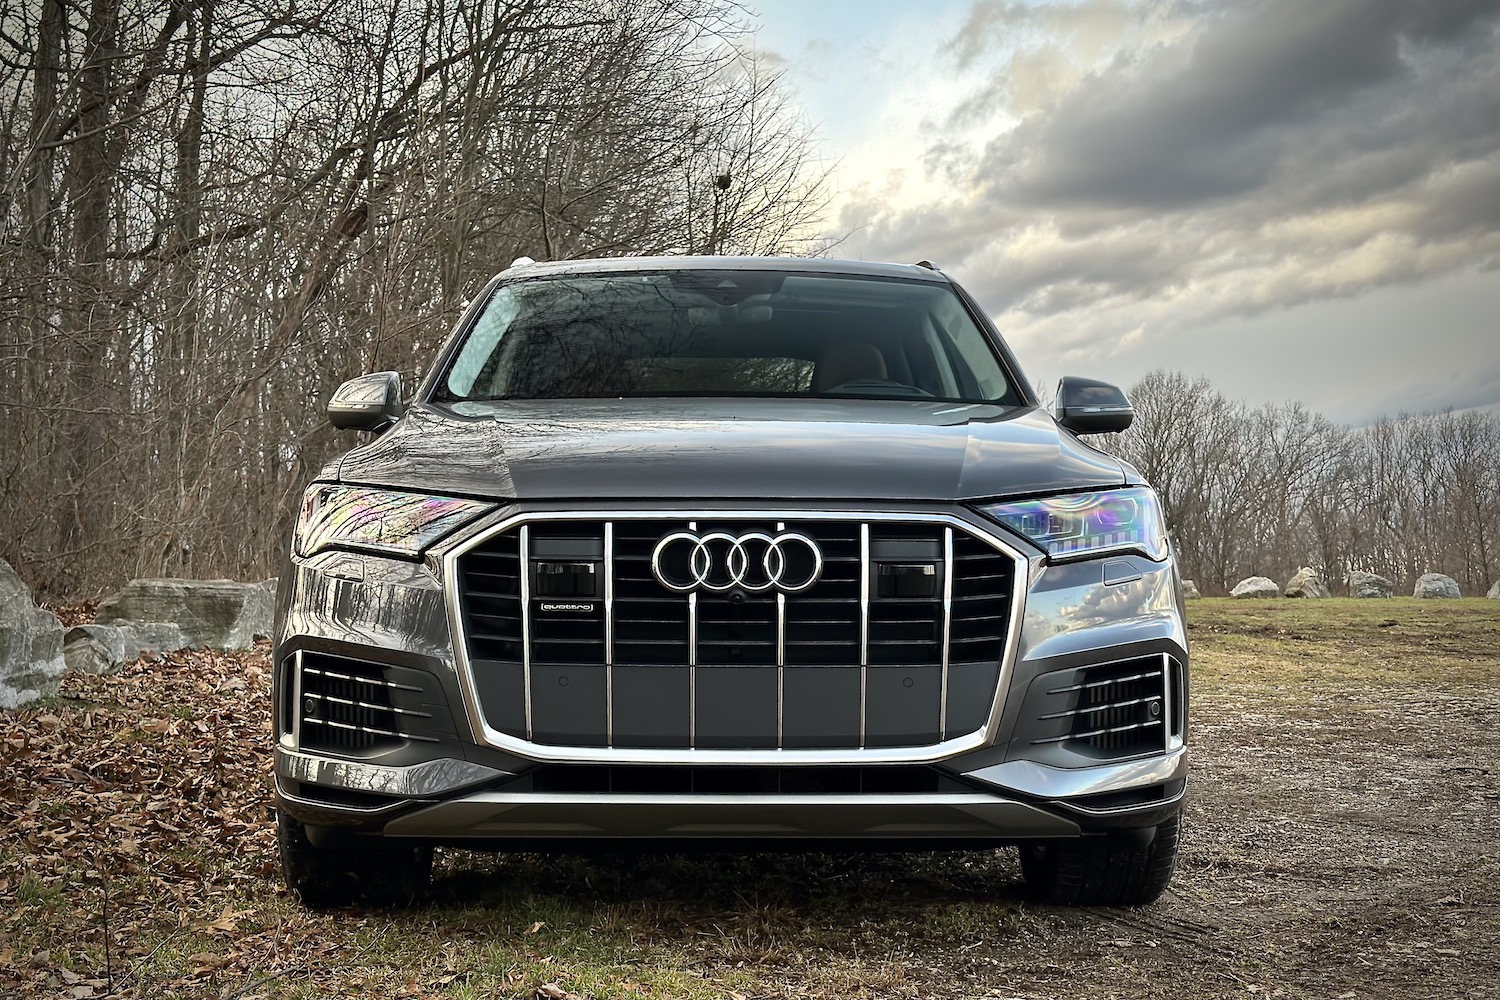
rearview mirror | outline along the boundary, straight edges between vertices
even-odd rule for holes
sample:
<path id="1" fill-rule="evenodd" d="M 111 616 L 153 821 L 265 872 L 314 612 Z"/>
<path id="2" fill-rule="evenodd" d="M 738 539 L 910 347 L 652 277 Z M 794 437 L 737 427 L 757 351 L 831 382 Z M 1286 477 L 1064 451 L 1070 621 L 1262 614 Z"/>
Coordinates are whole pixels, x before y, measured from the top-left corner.
<path id="1" fill-rule="evenodd" d="M 345 382 L 335 390 L 325 412 L 335 428 L 374 431 L 384 430 L 403 414 L 400 375 L 392 370 L 359 376 Z"/>
<path id="2" fill-rule="evenodd" d="M 1053 414 L 1059 425 L 1076 434 L 1092 434 L 1124 431 L 1132 424 L 1134 417 L 1133 408 L 1123 391 L 1111 384 L 1075 376 L 1065 376 L 1059 383 Z"/>

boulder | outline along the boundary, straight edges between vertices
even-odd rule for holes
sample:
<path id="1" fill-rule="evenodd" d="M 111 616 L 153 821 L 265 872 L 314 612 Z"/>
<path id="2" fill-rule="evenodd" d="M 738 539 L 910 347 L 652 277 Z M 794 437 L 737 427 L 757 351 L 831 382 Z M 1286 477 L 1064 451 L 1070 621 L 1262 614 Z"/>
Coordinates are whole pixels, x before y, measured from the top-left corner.
<path id="1" fill-rule="evenodd" d="M 56 693 L 66 666 L 63 656 L 63 629 L 57 618 L 49 612 L 35 606 L 29 587 L 4 560 L 0 560 L 0 708 L 13 708 Z"/>
<path id="2" fill-rule="evenodd" d="M 1417 598 L 1437 598 L 1456 599 L 1462 597 L 1457 581 L 1443 574 L 1429 573 L 1421 576 L 1415 585 L 1413 596 Z"/>
<path id="3" fill-rule="evenodd" d="M 141 656 L 158 659 L 162 653 L 183 648 L 188 644 L 183 641 L 182 631 L 175 622 L 119 622 L 116 626 L 121 635 L 126 660 L 132 660 Z"/>
<path id="4" fill-rule="evenodd" d="M 252 647 L 256 635 L 271 635 L 274 593 L 262 585 L 222 580 L 144 579 L 131 581 L 122 590 L 101 603 L 95 617 L 100 624 L 122 624 L 130 627 L 143 648 L 173 638 L 154 627 L 170 623 L 179 631 L 176 645 L 160 645 L 157 649 L 192 647 L 241 649 Z"/>
<path id="5" fill-rule="evenodd" d="M 1376 574 L 1360 571 L 1351 571 L 1346 579 L 1352 598 L 1391 598 L 1394 594 L 1394 584 L 1389 580 Z"/>
<path id="6" fill-rule="evenodd" d="M 1230 596 L 1236 598 L 1274 598 L 1281 595 L 1281 587 L 1271 579 L 1261 576 L 1252 576 L 1241 581 L 1232 590 Z"/>
<path id="7" fill-rule="evenodd" d="M 1291 598 L 1299 597 L 1306 598 L 1328 598 L 1332 596 L 1331 592 L 1324 582 L 1321 572 L 1309 567 L 1303 567 L 1290 579 L 1283 592 L 1284 596 Z"/>
<path id="8" fill-rule="evenodd" d="M 98 674 L 112 674 L 118 672 L 126 660 L 125 639 L 122 630 L 113 626 L 92 624 L 77 626 L 67 631 L 64 640 L 63 653 L 68 670 Z"/>
<path id="9" fill-rule="evenodd" d="M 1182 580 L 1183 596 L 1185 600 L 1199 599 L 1201 595 L 1194 580 L 1189 579 Z"/>
<path id="10" fill-rule="evenodd" d="M 1500 581 L 1497 581 L 1489 590 L 1486 595 L 1487 598 L 1492 599 L 1500 599 Z"/>

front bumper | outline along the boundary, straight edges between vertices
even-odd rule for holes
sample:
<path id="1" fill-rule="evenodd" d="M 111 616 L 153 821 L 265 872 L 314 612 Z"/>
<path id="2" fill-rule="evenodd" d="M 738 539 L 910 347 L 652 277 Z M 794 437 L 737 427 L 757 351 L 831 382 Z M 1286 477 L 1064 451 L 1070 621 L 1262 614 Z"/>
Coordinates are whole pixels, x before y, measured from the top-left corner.
<path id="1" fill-rule="evenodd" d="M 500 744 L 484 732 L 455 649 L 441 554 L 419 565 L 338 552 L 289 566 L 284 582 L 277 634 L 277 786 L 283 809 L 312 828 L 455 842 L 703 840 L 738 841 L 997 841 L 1070 836 L 1157 824 L 1179 810 L 1186 786 L 1187 645 L 1174 567 L 1131 557 L 1055 566 L 1033 560 L 998 696 L 983 740 L 914 753 L 849 751 L 805 757 L 779 749 L 745 754 L 680 751 L 659 762 L 678 772 L 731 766 L 748 772 L 815 763 L 825 770 L 899 769 L 926 773 L 919 787 L 893 792 L 861 785 L 828 793 L 792 791 L 775 783 L 752 793 L 677 787 L 552 787 L 529 779 L 549 767 L 568 775 L 613 767 L 651 778 L 650 752 L 582 760 Z M 304 653 L 363 662 L 423 690 L 392 702 L 427 715 L 421 737 L 369 751 L 309 747 L 297 733 L 298 693 L 286 666 Z M 1077 749 L 1052 735 L 1056 693 L 1101 665 L 1160 661 L 1172 729 L 1157 751 Z"/>
<path id="2" fill-rule="evenodd" d="M 1078 836 L 1087 831 L 1152 824 L 1177 810 L 1186 786 L 1186 752 L 1182 749 L 1160 757 L 1083 769 L 1068 769 L 1016 760 L 944 778 L 941 791 L 835 794 L 639 794 L 532 791 L 513 774 L 463 760 L 445 759 L 397 767 L 326 758 L 277 748 L 276 783 L 283 808 L 306 824 L 341 827 L 393 837 L 417 837 L 450 841 L 528 838 L 840 840 L 1000 840 Z M 329 789 L 354 797 L 341 802 L 327 798 Z"/>

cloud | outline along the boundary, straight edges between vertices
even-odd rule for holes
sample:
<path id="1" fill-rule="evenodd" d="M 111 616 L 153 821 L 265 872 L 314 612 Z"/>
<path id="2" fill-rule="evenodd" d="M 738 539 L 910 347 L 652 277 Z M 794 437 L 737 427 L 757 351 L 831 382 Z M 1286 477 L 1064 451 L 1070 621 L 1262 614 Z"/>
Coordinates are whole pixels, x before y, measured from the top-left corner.
<path id="1" fill-rule="evenodd" d="M 1011 330 L 1067 348 L 1100 329 L 1162 331 L 1496 265 L 1500 243 L 1500 0 L 1290 0 L 1128 3 L 1101 1 L 1043 6 L 1004 0 L 974 3 L 946 55 L 967 87 L 946 117 L 930 121 L 923 183 L 895 174 L 851 191 L 839 219 L 865 256 L 892 259 L 930 257 L 959 274 Z"/>

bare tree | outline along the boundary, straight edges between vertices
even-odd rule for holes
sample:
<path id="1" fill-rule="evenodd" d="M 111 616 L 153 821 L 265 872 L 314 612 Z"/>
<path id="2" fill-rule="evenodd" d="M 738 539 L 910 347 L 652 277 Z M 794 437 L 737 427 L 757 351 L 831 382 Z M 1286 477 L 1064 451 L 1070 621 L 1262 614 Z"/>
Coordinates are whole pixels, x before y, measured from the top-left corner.
<path id="1" fill-rule="evenodd" d="M 1483 592 L 1500 574 L 1495 535 L 1500 519 L 1500 416 L 1483 412 L 1406 414 L 1359 428 L 1343 428 L 1295 403 L 1268 404 L 1252 409 L 1223 397 L 1205 380 L 1157 370 L 1130 389 L 1138 420 L 1130 430 L 1103 445 L 1135 464 L 1159 491 L 1185 570 L 1207 592 L 1220 593 L 1252 573 L 1284 580 L 1304 564 L 1318 568 L 1335 587 L 1353 570 L 1375 571 L 1408 587 L 1420 573 L 1436 571 L 1456 577 L 1468 593 Z"/>
<path id="2" fill-rule="evenodd" d="M 484 280 L 520 253 L 557 258 L 701 249 L 709 171 L 729 161 L 736 180 L 716 205 L 715 246 L 764 252 L 796 250 L 821 207 L 821 178 L 806 129 L 738 47 L 737 7 L 714 0 L 396 0 L 42 0 L 6 13 L 0 40 L 0 484 L 0 513 L 9 525 L 0 553 L 49 592 L 96 593 L 129 574 L 264 575 L 275 571 L 299 488 L 342 443 L 320 418 L 320 404 L 337 381 L 376 366 L 415 373 Z"/>

